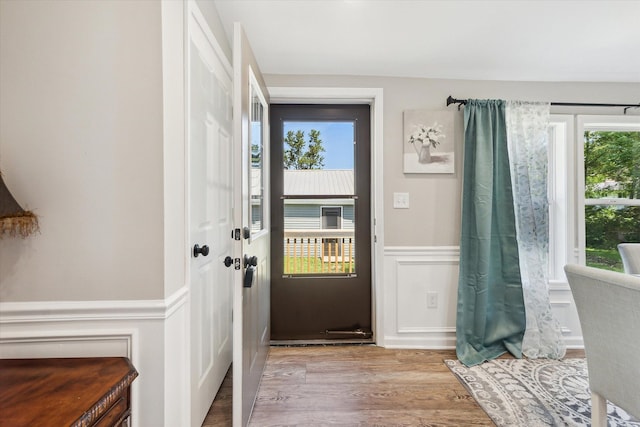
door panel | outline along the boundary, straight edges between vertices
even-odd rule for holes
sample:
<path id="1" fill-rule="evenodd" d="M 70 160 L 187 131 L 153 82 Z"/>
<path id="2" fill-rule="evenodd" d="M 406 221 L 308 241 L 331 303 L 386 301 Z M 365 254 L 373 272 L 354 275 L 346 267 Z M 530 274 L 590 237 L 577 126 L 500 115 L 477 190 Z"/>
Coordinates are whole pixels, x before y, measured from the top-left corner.
<path id="1" fill-rule="evenodd" d="M 189 219 L 191 254 L 190 279 L 191 345 L 191 426 L 201 426 L 204 419 L 231 363 L 232 353 L 232 270 L 226 268 L 223 263 L 224 258 L 232 253 L 233 248 L 229 233 L 232 228 L 232 178 L 230 166 L 232 160 L 231 77 L 228 66 L 216 55 L 212 37 L 197 8 L 192 3 L 189 14 L 188 29 L 189 33 L 188 60 L 188 118 L 189 182 Z M 200 248 L 198 252 L 194 250 L 196 244 Z"/>
<path id="2" fill-rule="evenodd" d="M 271 130 L 272 152 L 271 162 L 272 192 L 272 259 L 271 335 L 273 341 L 304 340 L 354 340 L 372 341 L 371 284 L 370 109 L 368 105 L 291 105 L 273 104 L 271 108 Z M 315 155 L 311 147 L 322 141 L 321 157 Z M 298 149 L 301 139 L 305 144 L 302 150 Z"/>
<path id="3" fill-rule="evenodd" d="M 270 231 L 269 216 L 264 214 L 269 211 L 269 182 L 267 168 L 269 164 L 268 93 L 253 54 L 240 24 L 235 24 L 234 31 L 234 124 L 235 149 L 234 164 L 240 166 L 234 175 L 243 188 L 235 194 L 235 223 L 242 228 L 242 237 L 238 244 L 236 255 L 242 259 L 242 269 L 236 272 L 234 283 L 234 312 L 233 381 L 233 426 L 238 427 L 247 425 L 255 400 L 268 353 L 270 340 L 269 306 L 270 302 Z M 248 276 L 254 279 L 247 281 Z"/>

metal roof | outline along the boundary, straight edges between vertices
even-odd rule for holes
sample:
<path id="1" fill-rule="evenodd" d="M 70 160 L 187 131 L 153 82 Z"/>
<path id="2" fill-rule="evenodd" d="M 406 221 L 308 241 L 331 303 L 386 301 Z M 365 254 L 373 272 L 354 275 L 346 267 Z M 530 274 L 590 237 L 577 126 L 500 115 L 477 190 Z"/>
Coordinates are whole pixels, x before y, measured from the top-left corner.
<path id="1" fill-rule="evenodd" d="M 354 170 L 284 170 L 284 195 L 350 195 L 354 194 Z"/>

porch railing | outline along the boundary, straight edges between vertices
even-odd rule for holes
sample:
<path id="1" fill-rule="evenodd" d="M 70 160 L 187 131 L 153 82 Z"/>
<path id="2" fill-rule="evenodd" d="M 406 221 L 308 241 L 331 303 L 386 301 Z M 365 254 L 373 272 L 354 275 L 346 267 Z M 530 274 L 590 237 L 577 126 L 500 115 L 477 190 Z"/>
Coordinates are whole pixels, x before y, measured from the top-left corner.
<path id="1" fill-rule="evenodd" d="M 353 230 L 284 230 L 284 274 L 312 274 L 316 273 L 329 274 L 355 274 L 355 239 Z"/>

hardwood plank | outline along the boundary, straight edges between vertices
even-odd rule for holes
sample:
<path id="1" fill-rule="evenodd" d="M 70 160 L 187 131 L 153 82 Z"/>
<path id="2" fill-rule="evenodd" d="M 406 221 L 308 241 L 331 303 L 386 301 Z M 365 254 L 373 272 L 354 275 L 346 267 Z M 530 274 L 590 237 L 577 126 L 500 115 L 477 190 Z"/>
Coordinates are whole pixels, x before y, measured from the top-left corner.
<path id="1" fill-rule="evenodd" d="M 227 427 L 232 425 L 232 368 L 229 368 L 221 386 L 211 407 L 201 427 Z"/>
<path id="2" fill-rule="evenodd" d="M 251 427 L 284 426 L 434 426 L 494 426 L 492 422 L 444 364 L 444 359 L 456 359 L 455 350 L 386 349 L 372 345 L 272 347 L 269 356 L 250 423 Z M 225 391 L 226 379 L 203 427 L 231 426 L 231 402 Z M 566 357 L 584 357 L 584 350 L 569 350 Z"/>
<path id="3" fill-rule="evenodd" d="M 263 427 L 276 426 L 325 426 L 329 425 L 336 426 L 418 426 L 440 427 L 463 426 L 495 426 L 489 418 L 483 419 L 470 417 L 468 413 L 457 410 L 417 410 L 409 412 L 372 410 L 370 411 L 318 412 L 298 411 L 289 411 L 279 414 L 271 414 L 263 412 L 254 412 L 250 422 L 250 427 L 257 426 Z"/>

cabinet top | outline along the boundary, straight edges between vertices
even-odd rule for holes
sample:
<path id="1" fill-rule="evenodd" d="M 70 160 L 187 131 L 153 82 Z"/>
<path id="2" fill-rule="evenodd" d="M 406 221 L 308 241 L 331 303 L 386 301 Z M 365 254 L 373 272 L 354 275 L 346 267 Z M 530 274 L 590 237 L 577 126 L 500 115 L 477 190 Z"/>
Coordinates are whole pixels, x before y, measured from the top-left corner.
<path id="1" fill-rule="evenodd" d="M 106 357 L 104 358 L 52 358 L 30 359 L 0 359 L 0 426 L 85 426 L 90 425 L 101 417 L 119 398 L 139 374 L 128 359 L 123 357 Z"/>

